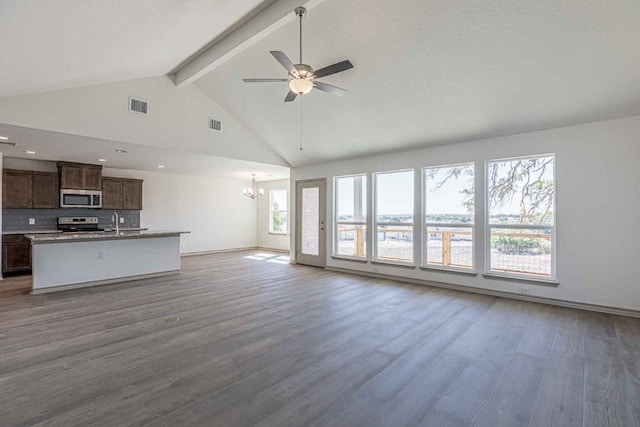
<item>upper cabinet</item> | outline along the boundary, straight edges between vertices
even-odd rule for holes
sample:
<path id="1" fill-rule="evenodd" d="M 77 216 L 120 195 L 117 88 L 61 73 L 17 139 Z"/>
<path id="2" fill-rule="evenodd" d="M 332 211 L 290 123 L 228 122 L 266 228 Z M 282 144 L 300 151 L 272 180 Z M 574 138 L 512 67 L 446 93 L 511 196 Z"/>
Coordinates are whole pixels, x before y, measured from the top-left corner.
<path id="1" fill-rule="evenodd" d="M 58 208 L 59 204 L 58 174 L 54 173 L 16 170 L 7 170 L 3 170 L 3 208 L 25 209 L 32 208 Z"/>
<path id="2" fill-rule="evenodd" d="M 23 209 L 32 207 L 32 191 L 33 185 L 31 172 L 27 171 L 11 170 L 3 170 L 3 208 L 12 208 Z"/>
<path id="3" fill-rule="evenodd" d="M 121 209 L 123 204 L 122 197 L 122 180 L 114 178 L 103 177 L 102 182 L 102 189 L 103 193 L 102 202 L 102 209 L 110 209 L 117 210 Z"/>
<path id="4" fill-rule="evenodd" d="M 100 166 L 94 166 L 92 167 L 83 167 L 82 169 L 83 179 L 82 177 L 83 189 L 88 190 L 102 190 L 102 171 Z"/>
<path id="5" fill-rule="evenodd" d="M 60 178 L 60 188 L 65 189 L 90 190 L 102 190 L 102 166 L 62 162 L 57 162 Z"/>
<path id="6" fill-rule="evenodd" d="M 102 177 L 103 203 L 103 209 L 126 210 L 142 210 L 142 180 L 120 178 Z"/>
<path id="7" fill-rule="evenodd" d="M 2 207 L 13 209 L 55 209 L 60 207 L 60 188 L 71 189 L 102 190 L 103 194 L 102 205 L 103 209 L 122 210 L 142 210 L 142 203 L 143 195 L 142 191 L 143 181 L 136 179 L 101 177 L 101 166 L 83 165 L 59 162 L 59 174 L 53 173 L 7 169 L 3 170 L 3 180 Z"/>
<path id="8" fill-rule="evenodd" d="M 59 207 L 60 197 L 58 181 L 58 174 L 52 173 L 33 172 L 32 179 L 32 188 L 33 208 L 39 208 L 43 209 L 48 208 L 52 209 Z"/>
<path id="9" fill-rule="evenodd" d="M 142 180 L 126 179 L 128 180 L 123 180 L 123 209 L 128 210 L 142 210 Z"/>

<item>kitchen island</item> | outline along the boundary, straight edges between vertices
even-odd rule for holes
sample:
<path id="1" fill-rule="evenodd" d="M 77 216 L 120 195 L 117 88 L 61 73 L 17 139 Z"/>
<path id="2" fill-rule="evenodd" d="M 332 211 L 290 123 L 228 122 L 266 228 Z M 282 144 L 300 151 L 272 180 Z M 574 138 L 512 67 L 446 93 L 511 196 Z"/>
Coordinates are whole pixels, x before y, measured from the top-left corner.
<path id="1" fill-rule="evenodd" d="M 31 241 L 32 247 L 33 281 L 31 294 L 36 294 L 161 276 L 180 273 L 180 236 L 186 231 L 163 231 L 142 230 L 136 231 L 44 234 L 28 234 L 24 236 Z"/>

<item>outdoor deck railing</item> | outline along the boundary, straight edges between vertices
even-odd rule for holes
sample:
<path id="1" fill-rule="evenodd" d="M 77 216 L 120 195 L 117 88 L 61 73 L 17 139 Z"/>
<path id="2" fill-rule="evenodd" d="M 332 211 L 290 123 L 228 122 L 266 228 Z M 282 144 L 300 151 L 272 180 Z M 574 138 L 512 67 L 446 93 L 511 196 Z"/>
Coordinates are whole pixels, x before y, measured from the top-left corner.
<path id="1" fill-rule="evenodd" d="M 437 246 L 428 251 L 428 264 L 464 268 L 471 268 L 473 260 L 473 232 L 469 230 L 435 230 L 430 228 L 425 232 L 427 236 L 427 245 L 437 241 Z M 519 262 L 515 258 L 530 255 L 546 255 L 532 252 L 527 248 L 516 245 L 524 239 L 540 239 L 550 243 L 552 235 L 539 233 L 496 231 L 491 233 L 491 238 L 500 238 L 515 239 L 516 244 L 505 243 L 493 248 L 496 252 L 494 256 L 496 262 L 492 262 L 492 271 L 532 274 L 548 276 L 546 262 L 538 263 L 540 265 L 529 265 L 520 258 Z M 381 242 L 386 242 L 390 233 L 396 237 L 389 240 L 400 244 L 390 250 L 382 251 L 379 242 L 378 258 L 392 260 L 411 260 L 413 256 L 409 253 L 402 257 L 402 250 L 412 252 L 413 233 L 405 228 L 379 228 L 377 234 L 385 236 Z M 341 253 L 341 254 L 365 257 L 365 227 L 339 227 L 338 232 L 338 242 L 353 241 L 353 254 Z M 470 242 L 465 248 L 458 247 L 458 253 L 454 252 L 456 241 Z M 406 248 L 399 247 L 403 242 L 407 242 Z M 344 250 L 352 250 L 350 244 Z"/>

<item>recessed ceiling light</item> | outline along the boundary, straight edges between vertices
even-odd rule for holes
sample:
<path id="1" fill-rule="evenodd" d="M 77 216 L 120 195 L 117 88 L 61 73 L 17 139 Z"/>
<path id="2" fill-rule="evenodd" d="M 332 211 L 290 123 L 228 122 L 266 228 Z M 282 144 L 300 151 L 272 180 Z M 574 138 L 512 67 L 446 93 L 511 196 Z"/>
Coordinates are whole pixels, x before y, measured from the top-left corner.
<path id="1" fill-rule="evenodd" d="M 157 165 L 157 168 L 165 168 L 165 165 Z"/>
<path id="2" fill-rule="evenodd" d="M 118 153 L 124 154 L 129 153 L 125 150 L 117 149 L 114 151 Z"/>
<path id="3" fill-rule="evenodd" d="M 0 135 L 0 140 L 5 141 L 11 140 L 10 139 L 9 137 L 1 136 Z"/>
<path id="4" fill-rule="evenodd" d="M 36 154 L 36 151 L 28 150 L 23 151 L 27 154 Z"/>
<path id="5" fill-rule="evenodd" d="M 103 158 L 98 158 L 97 161 L 102 162 L 106 162 L 107 160 Z"/>

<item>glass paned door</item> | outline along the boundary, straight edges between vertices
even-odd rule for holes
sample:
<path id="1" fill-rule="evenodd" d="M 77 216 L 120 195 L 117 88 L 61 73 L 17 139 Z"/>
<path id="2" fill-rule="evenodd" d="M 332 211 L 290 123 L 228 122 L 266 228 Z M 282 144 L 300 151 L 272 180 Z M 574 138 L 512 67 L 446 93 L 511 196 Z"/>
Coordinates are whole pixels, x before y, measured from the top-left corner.
<path id="1" fill-rule="evenodd" d="M 302 188 L 302 210 L 301 227 L 302 238 L 301 253 L 305 255 L 311 255 L 318 256 L 320 252 L 319 250 L 320 222 L 319 218 L 320 192 L 318 187 L 311 188 Z"/>
<path id="2" fill-rule="evenodd" d="M 297 230 L 296 237 L 297 263 L 323 267 L 325 263 L 325 243 L 326 239 L 325 214 L 325 180 L 313 180 L 311 181 L 302 181 L 296 183 L 296 191 L 297 195 L 296 200 L 297 209 L 296 222 Z"/>

